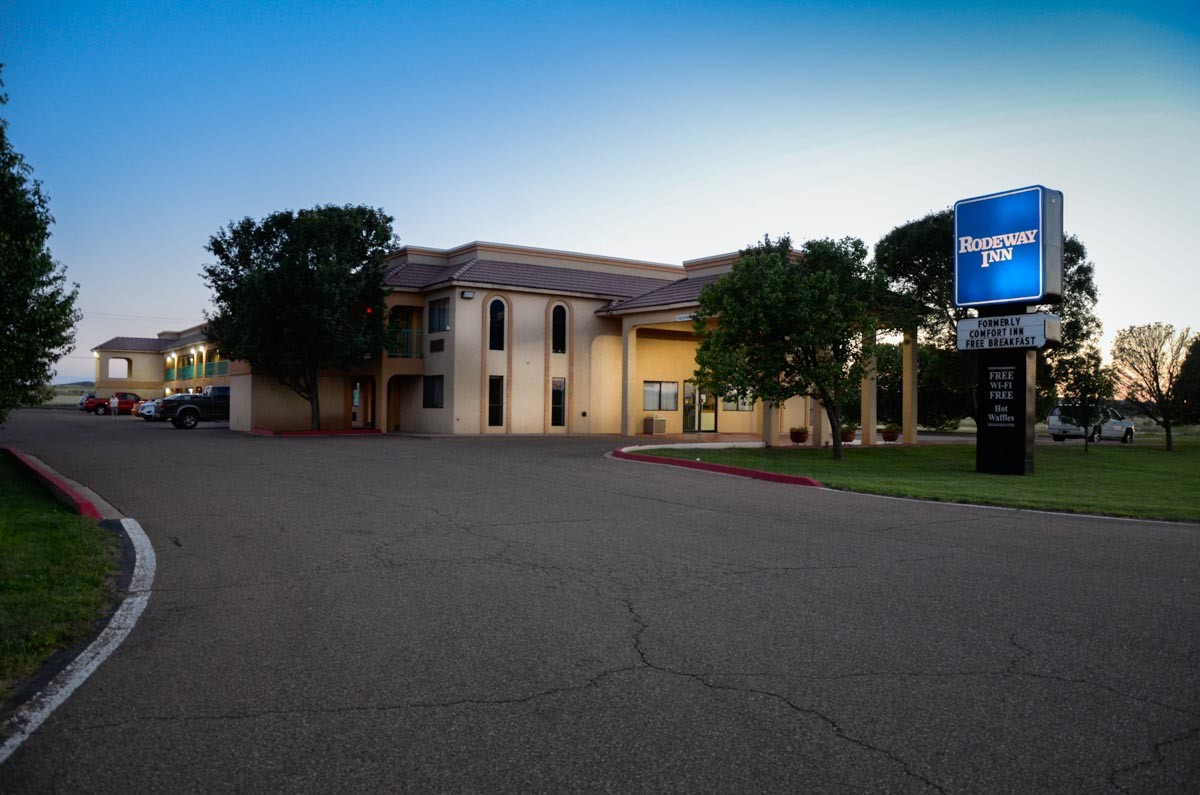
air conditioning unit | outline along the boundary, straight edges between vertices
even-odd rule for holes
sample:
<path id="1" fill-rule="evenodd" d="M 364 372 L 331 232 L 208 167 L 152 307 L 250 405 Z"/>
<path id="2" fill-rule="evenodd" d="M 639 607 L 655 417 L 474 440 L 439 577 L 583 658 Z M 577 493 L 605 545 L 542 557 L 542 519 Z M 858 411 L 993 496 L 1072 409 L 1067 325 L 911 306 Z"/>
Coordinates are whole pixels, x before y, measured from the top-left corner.
<path id="1" fill-rule="evenodd" d="M 649 435 L 666 435 L 666 418 L 660 417 L 655 417 L 647 416 L 644 420 L 644 428 L 643 433 Z"/>

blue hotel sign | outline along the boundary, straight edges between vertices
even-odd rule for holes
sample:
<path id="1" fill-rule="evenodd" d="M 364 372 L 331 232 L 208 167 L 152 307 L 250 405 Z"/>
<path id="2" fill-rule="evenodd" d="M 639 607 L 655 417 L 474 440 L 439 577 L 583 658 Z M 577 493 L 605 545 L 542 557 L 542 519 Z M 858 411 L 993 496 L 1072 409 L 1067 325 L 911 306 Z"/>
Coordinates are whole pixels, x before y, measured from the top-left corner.
<path id="1" fill-rule="evenodd" d="M 1041 186 L 1023 188 L 959 201 L 954 204 L 955 239 L 954 297 L 956 306 L 965 307 L 1018 303 L 1035 304 L 1060 298 L 1062 288 L 1062 193 Z"/>

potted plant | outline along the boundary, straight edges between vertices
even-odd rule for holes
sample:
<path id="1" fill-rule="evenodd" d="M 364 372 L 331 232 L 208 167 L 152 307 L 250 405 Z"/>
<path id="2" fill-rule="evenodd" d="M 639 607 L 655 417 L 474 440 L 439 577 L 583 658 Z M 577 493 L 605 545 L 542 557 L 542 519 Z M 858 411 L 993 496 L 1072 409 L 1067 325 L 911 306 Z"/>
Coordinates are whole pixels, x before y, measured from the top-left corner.
<path id="1" fill-rule="evenodd" d="M 841 442 L 846 443 L 853 442 L 855 438 L 858 429 L 858 425 L 853 422 L 846 422 L 841 425 Z"/>
<path id="2" fill-rule="evenodd" d="M 807 443 L 809 430 L 806 426 L 794 426 L 789 429 L 789 436 L 791 441 L 794 445 L 798 445 Z"/>
<path id="3" fill-rule="evenodd" d="M 881 430 L 882 439 L 886 442 L 896 442 L 900 436 L 901 430 L 898 426 L 893 423 L 888 423 Z"/>

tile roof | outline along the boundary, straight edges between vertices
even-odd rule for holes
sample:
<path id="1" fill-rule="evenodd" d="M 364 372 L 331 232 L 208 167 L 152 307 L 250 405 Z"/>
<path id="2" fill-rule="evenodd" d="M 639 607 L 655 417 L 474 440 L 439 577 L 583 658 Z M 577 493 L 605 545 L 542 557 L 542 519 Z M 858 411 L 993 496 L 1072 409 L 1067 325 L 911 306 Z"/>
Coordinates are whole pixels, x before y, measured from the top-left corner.
<path id="1" fill-rule="evenodd" d="M 389 269 L 384 278 L 384 284 L 389 287 L 412 288 L 419 289 L 446 279 L 447 274 L 451 271 L 448 266 L 420 264 L 416 263 L 401 263 Z"/>
<path id="2" fill-rule="evenodd" d="M 671 283 L 671 279 L 519 263 L 475 259 L 458 266 L 441 266 L 413 264 L 398 264 L 385 275 L 386 286 L 420 289 L 445 282 L 494 285 L 519 288 L 594 295 L 616 299 L 630 298 Z"/>
<path id="3" fill-rule="evenodd" d="M 115 337 L 95 347 L 92 350 L 103 349 L 123 351 L 158 352 L 162 350 L 166 341 L 159 338 L 129 337 Z"/>
<path id="4" fill-rule="evenodd" d="M 617 312 L 629 309 L 646 309 L 665 306 L 693 304 L 697 303 L 699 294 L 703 286 L 719 279 L 723 273 L 695 278 L 685 278 L 668 283 L 655 289 L 609 307 L 600 311 Z"/>
<path id="5" fill-rule="evenodd" d="M 93 350 L 104 349 L 108 350 L 142 352 L 158 352 L 207 342 L 209 338 L 202 332 L 194 332 L 179 338 L 115 337 L 93 348 Z"/>

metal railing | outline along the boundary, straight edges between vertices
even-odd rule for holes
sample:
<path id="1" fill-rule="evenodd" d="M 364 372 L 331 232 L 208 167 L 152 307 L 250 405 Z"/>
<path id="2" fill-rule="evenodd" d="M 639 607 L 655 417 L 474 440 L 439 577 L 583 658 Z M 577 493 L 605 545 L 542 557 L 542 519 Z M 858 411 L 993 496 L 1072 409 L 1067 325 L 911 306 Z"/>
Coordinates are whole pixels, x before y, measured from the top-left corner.
<path id="1" fill-rule="evenodd" d="M 402 329 L 388 329 L 386 337 L 388 356 L 394 358 L 423 358 L 423 338 L 424 332 L 420 330 Z"/>

